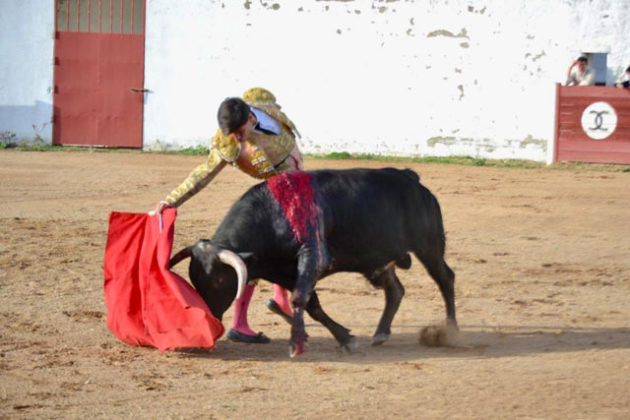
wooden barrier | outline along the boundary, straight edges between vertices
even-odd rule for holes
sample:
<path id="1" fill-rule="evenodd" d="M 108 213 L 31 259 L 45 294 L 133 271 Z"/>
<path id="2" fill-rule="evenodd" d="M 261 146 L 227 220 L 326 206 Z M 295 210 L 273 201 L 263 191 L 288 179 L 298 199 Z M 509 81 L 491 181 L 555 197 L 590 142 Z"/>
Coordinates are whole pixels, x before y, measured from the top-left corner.
<path id="1" fill-rule="evenodd" d="M 563 161 L 574 161 L 600 163 L 630 164 L 630 90 L 613 87 L 596 86 L 576 87 L 568 87 L 558 84 L 556 88 L 556 105 L 554 162 Z"/>

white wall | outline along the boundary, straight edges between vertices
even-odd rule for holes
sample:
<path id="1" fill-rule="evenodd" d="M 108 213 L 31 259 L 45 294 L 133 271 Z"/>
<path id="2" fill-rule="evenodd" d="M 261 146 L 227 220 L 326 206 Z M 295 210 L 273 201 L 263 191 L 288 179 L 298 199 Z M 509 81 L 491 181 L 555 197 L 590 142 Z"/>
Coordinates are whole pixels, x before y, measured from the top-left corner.
<path id="1" fill-rule="evenodd" d="M 468 155 L 492 158 L 548 159 L 553 138 L 555 83 L 564 81 L 568 65 L 582 51 L 609 52 L 610 82 L 630 63 L 630 45 L 626 38 L 630 28 L 630 0 L 539 0 L 517 1 L 494 0 L 320 1 L 307 0 L 233 1 L 190 0 L 184 3 L 167 0 L 147 0 L 146 87 L 152 91 L 147 97 L 144 128 L 146 148 L 176 147 L 205 144 L 217 128 L 215 113 L 222 98 L 236 96 L 253 85 L 270 88 L 303 134 L 300 147 L 307 152 L 341 151 L 404 155 Z"/>
<path id="2" fill-rule="evenodd" d="M 630 0 L 261 0 L 223 1 L 211 0 L 147 0 L 145 79 L 147 89 L 144 124 L 144 145 L 149 149 L 206 144 L 216 129 L 216 109 L 221 100 L 257 85 L 272 90 L 304 136 L 299 143 L 305 152 L 340 151 L 421 156 L 453 154 L 495 158 L 549 159 L 553 137 L 555 83 L 564 81 L 568 65 L 580 52 L 609 52 L 607 82 L 611 85 L 630 63 Z M 0 135 L 14 135 L 17 140 L 52 142 L 52 114 L 54 2 L 50 0 L 0 0 Z"/>
<path id="3" fill-rule="evenodd" d="M 30 143 L 37 142 L 52 144 L 53 87 L 54 5 L 53 0 L 0 0 L 0 141 L 7 140 Z"/>

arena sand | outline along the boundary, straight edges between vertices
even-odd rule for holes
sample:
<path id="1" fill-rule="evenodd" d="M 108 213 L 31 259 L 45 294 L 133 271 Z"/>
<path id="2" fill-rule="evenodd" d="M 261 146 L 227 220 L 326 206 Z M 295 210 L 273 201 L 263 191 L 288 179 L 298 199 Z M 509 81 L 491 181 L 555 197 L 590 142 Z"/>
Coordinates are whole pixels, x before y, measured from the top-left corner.
<path id="1" fill-rule="evenodd" d="M 0 157 L 0 418 L 367 418 L 628 418 L 630 407 L 630 173 L 595 170 L 587 166 L 570 169 L 514 169 L 432 164 L 392 164 L 374 162 L 306 160 L 306 168 L 411 167 L 437 196 L 442 206 L 447 234 L 447 260 L 456 273 L 456 299 L 460 332 L 437 348 L 418 343 L 421 329 L 442 323 L 445 309 L 436 286 L 416 259 L 411 270 L 398 272 L 407 292 L 394 322 L 391 340 L 377 348 L 369 345 L 385 302 L 381 291 L 372 289 L 360 275 L 344 273 L 328 278 L 317 286 L 324 309 L 358 337 L 360 353 L 342 354 L 328 331 L 308 318 L 309 352 L 294 360 L 288 357 L 289 326 L 263 306 L 272 286 L 262 281 L 250 306 L 250 324 L 273 339 L 268 345 L 246 345 L 220 340 L 214 351 L 163 352 L 124 345 L 107 330 L 103 292 L 103 258 L 109 211 L 148 212 L 204 157 L 115 152 L 23 152 L 3 150 Z M 255 181 L 228 167 L 215 181 L 180 209 L 175 236 L 175 248 L 210 237 L 232 203 Z M 229 309 L 223 323 L 230 325 L 232 313 Z M 176 269 L 185 275 L 184 263 Z"/>

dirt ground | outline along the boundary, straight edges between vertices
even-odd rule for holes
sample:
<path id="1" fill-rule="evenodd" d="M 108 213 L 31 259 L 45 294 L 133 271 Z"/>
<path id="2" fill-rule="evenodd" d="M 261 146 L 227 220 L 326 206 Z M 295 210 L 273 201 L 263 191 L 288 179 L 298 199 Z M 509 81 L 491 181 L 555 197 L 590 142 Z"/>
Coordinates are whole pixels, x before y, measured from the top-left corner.
<path id="1" fill-rule="evenodd" d="M 66 152 L 22 152 L 3 150 L 0 154 L 0 418 L 387 418 L 630 418 L 630 173 L 576 167 L 571 169 L 517 169 L 431 164 L 387 164 L 375 162 L 306 160 L 307 169 L 394 166 L 414 168 L 441 202 L 447 231 L 447 260 L 456 273 L 456 302 L 461 331 L 448 347 L 425 347 L 418 342 L 420 328 L 443 321 L 445 308 L 436 286 L 416 260 L 411 270 L 398 272 L 407 294 L 394 321 L 390 340 L 381 347 L 369 346 L 384 304 L 383 296 L 358 275 L 345 273 L 326 278 L 317 288 L 325 311 L 359 337 L 360 353 L 347 355 L 339 351 L 330 333 L 308 317 L 309 351 L 297 359 L 288 358 L 289 325 L 263 307 L 273 288 L 262 281 L 250 308 L 251 327 L 265 332 L 273 341 L 265 345 L 239 344 L 220 339 L 214 351 L 160 352 L 154 349 L 131 347 L 117 340 L 107 328 L 103 291 L 103 260 L 109 211 L 145 212 L 153 208 L 203 157 L 136 153 Z M 177 249 L 202 237 L 210 237 L 230 206 L 255 181 L 228 167 L 214 182 L 181 208 L 176 224 L 175 245 Z M 229 327 L 233 315 L 230 308 L 223 322 Z"/>

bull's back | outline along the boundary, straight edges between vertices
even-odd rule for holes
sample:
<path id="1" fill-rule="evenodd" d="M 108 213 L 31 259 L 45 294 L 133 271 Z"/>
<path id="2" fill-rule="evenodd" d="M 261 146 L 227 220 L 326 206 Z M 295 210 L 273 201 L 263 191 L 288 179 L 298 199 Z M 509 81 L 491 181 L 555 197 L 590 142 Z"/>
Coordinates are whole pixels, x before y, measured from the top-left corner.
<path id="1" fill-rule="evenodd" d="M 398 259 L 423 245 L 419 241 L 433 242 L 437 239 L 443 242 L 442 220 L 437 200 L 419 181 L 418 175 L 412 170 L 383 169 L 322 170 L 310 171 L 303 175 L 310 177 L 312 204 L 299 202 L 299 206 L 316 206 L 317 222 L 335 271 L 365 271 L 365 267 L 379 268 L 385 263 Z M 301 246 L 285 210 L 265 182 L 252 187 L 233 206 L 215 233 L 213 240 L 229 249 L 254 252 L 262 258 L 281 259 L 292 259 Z M 305 201 L 301 195 L 298 200 Z"/>
<path id="2" fill-rule="evenodd" d="M 383 169 L 355 169 L 343 171 L 313 171 L 313 183 L 324 226 L 324 233 L 327 246 L 334 261 L 343 266 L 337 269 L 350 270 L 355 266 L 380 265 L 399 258 L 420 246 L 423 239 L 434 240 L 435 236 L 443 238 L 443 232 L 441 216 L 437 201 L 430 191 L 420 184 L 418 175 L 413 170 Z"/>

